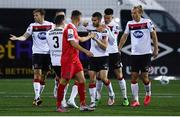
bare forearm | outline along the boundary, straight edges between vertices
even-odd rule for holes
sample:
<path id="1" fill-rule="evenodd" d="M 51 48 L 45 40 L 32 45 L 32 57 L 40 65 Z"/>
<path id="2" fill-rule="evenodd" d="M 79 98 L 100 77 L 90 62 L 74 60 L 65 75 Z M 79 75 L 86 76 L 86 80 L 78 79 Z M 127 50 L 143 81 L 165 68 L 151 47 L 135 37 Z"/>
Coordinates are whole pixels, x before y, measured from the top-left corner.
<path id="1" fill-rule="evenodd" d="M 79 37 L 81 36 L 78 37 L 80 41 L 80 42 L 84 42 L 90 39 L 91 37 L 89 35 L 85 37 Z"/>
<path id="2" fill-rule="evenodd" d="M 87 50 L 80 46 L 80 45 L 73 41 L 70 41 L 70 42 L 72 46 L 80 51 L 84 52 L 85 54 Z"/>
<path id="3" fill-rule="evenodd" d="M 127 37 L 126 36 L 122 36 L 122 38 L 120 40 L 118 48 L 121 49 L 122 49 L 122 48 L 125 43 L 127 39 Z"/>
<path id="4" fill-rule="evenodd" d="M 154 48 L 158 50 L 158 41 L 156 32 L 153 32 L 152 35 L 152 39 Z"/>
<path id="5" fill-rule="evenodd" d="M 10 34 L 11 38 L 10 36 L 10 39 L 13 40 L 25 41 L 30 35 L 26 33 L 22 34 L 24 35 L 18 37 L 14 35 Z"/>
<path id="6" fill-rule="evenodd" d="M 99 40 L 95 39 L 96 42 L 101 49 L 106 50 L 107 46 L 108 45 L 104 43 Z"/>

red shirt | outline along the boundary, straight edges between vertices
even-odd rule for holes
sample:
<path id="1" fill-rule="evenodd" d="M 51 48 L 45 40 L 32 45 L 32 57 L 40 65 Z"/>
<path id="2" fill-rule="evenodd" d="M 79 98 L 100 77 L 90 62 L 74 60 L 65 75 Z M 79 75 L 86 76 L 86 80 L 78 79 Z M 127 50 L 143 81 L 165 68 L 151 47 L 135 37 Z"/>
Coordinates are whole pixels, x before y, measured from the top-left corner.
<path id="1" fill-rule="evenodd" d="M 79 62 L 79 50 L 75 49 L 70 43 L 70 40 L 74 40 L 75 42 L 79 43 L 78 35 L 77 30 L 77 29 L 74 24 L 70 23 L 65 27 L 63 34 L 63 38 L 62 51 L 62 56 L 61 61 L 62 65 L 65 64 L 63 65 L 67 64 L 76 63 L 78 60 Z"/>

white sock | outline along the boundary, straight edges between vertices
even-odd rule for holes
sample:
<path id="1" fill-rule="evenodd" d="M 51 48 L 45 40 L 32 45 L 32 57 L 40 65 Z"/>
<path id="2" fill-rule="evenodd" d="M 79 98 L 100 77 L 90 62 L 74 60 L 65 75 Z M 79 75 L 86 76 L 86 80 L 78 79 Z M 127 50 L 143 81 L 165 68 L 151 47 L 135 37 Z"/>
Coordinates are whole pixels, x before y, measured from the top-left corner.
<path id="1" fill-rule="evenodd" d="M 57 98 L 57 94 L 58 84 L 60 82 L 55 79 L 54 82 L 54 88 L 53 93 L 55 98 Z"/>
<path id="2" fill-rule="evenodd" d="M 38 82 L 33 82 L 34 91 L 35 95 L 35 99 L 39 98 L 40 96 L 40 83 Z"/>
<path id="3" fill-rule="evenodd" d="M 138 93 L 139 90 L 138 83 L 134 84 L 131 83 L 131 89 L 134 100 L 139 102 Z"/>
<path id="4" fill-rule="evenodd" d="M 40 93 L 41 95 L 45 87 L 45 85 L 41 85 L 40 83 Z"/>
<path id="5" fill-rule="evenodd" d="M 109 92 L 109 96 L 114 96 L 115 95 L 113 89 L 111 82 L 110 83 L 108 86 L 105 87 L 107 87 Z"/>
<path id="6" fill-rule="evenodd" d="M 95 102 L 96 91 L 96 87 L 92 88 L 89 88 L 90 98 L 91 98 L 91 102 Z"/>
<path id="7" fill-rule="evenodd" d="M 148 85 L 144 85 L 146 93 L 146 95 L 152 96 L 151 95 L 151 83 L 150 81 Z"/>
<path id="8" fill-rule="evenodd" d="M 71 93 L 69 100 L 72 101 L 74 101 L 78 93 L 78 86 L 77 85 L 73 85 Z"/>
<path id="9" fill-rule="evenodd" d="M 96 89 L 100 94 L 101 92 L 103 87 L 103 83 L 102 80 L 96 80 Z"/>
<path id="10" fill-rule="evenodd" d="M 69 85 L 70 84 L 67 84 L 64 90 L 64 94 L 63 101 L 66 102 L 66 95 Z"/>
<path id="11" fill-rule="evenodd" d="M 126 81 L 125 82 L 124 77 L 122 80 L 118 80 L 119 82 L 119 84 L 123 98 L 127 98 L 127 94 Z"/>

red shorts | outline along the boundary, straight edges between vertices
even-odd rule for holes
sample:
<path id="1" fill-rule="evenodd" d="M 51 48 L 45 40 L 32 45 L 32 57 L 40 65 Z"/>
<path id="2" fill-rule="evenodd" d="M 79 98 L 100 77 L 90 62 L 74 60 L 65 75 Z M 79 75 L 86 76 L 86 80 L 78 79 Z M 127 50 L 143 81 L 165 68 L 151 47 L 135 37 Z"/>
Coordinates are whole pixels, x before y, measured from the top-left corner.
<path id="1" fill-rule="evenodd" d="M 83 69 L 82 65 L 80 61 L 78 61 L 74 63 L 62 63 L 61 66 L 61 74 L 62 78 L 67 79 L 72 79 L 76 74 L 77 73 L 81 71 L 83 71 Z"/>

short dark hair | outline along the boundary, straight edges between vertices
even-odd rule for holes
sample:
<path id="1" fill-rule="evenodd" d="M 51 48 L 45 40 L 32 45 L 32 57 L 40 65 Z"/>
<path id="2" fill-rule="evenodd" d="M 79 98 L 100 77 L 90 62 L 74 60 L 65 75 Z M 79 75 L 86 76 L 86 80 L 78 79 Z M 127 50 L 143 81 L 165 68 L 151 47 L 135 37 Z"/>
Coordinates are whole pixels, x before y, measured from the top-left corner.
<path id="1" fill-rule="evenodd" d="M 56 24 L 60 24 L 65 20 L 65 16 L 63 15 L 57 15 L 54 20 L 55 25 Z"/>
<path id="2" fill-rule="evenodd" d="M 70 17 L 75 19 L 82 15 L 82 13 L 78 10 L 73 10 L 71 15 L 72 16 Z"/>
<path id="3" fill-rule="evenodd" d="M 100 12 L 97 12 L 93 13 L 92 17 L 96 17 L 101 20 L 102 18 L 102 14 Z"/>
<path id="4" fill-rule="evenodd" d="M 33 9 L 33 14 L 38 12 L 42 15 L 46 15 L 44 14 L 46 13 L 44 9 L 35 9 L 34 11 Z"/>
<path id="5" fill-rule="evenodd" d="M 113 9 L 109 8 L 107 8 L 104 10 L 104 14 L 107 15 L 113 15 Z"/>

